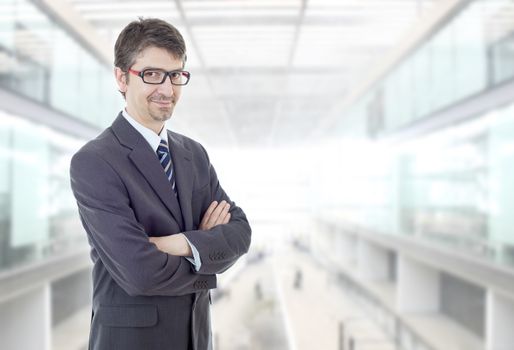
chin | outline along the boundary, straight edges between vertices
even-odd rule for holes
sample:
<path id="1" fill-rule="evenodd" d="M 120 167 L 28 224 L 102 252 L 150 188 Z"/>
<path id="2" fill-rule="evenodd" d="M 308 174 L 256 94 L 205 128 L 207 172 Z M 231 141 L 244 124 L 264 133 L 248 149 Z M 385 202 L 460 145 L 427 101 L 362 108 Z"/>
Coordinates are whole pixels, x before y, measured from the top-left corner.
<path id="1" fill-rule="evenodd" d="M 170 110 L 172 111 L 169 111 L 165 113 L 164 113 L 161 115 L 163 120 L 169 120 L 172 116 L 172 112 L 174 111 Z"/>
<path id="2" fill-rule="evenodd" d="M 171 119 L 171 115 L 156 115 L 158 116 L 153 115 L 151 116 L 153 120 L 161 122 L 164 122 L 170 119 Z"/>
<path id="3" fill-rule="evenodd" d="M 150 115 L 152 118 L 153 119 L 157 121 L 166 121 L 170 119 L 172 115 L 173 110 L 165 109 L 163 110 L 161 110 L 156 113 L 151 113 Z"/>

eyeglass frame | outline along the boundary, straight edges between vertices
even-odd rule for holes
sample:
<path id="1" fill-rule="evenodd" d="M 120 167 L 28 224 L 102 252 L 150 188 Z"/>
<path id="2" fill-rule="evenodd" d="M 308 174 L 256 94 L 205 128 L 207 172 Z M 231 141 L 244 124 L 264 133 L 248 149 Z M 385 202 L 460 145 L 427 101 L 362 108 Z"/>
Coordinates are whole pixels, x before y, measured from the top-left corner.
<path id="1" fill-rule="evenodd" d="M 191 73 L 188 71 L 182 70 L 178 70 L 166 71 L 161 69 L 153 68 L 148 68 L 141 71 L 134 70 L 130 68 L 129 67 L 128 72 L 140 77 L 145 84 L 156 85 L 160 85 L 164 83 L 169 76 L 170 80 L 170 81 L 172 85 L 177 86 L 183 86 L 187 85 L 191 77 Z M 157 83 L 153 83 L 145 81 L 144 79 L 144 75 L 146 71 L 157 71 L 164 72 L 164 76 L 161 82 Z M 186 83 L 182 84 L 178 84 L 174 83 L 173 82 L 171 75 L 174 73 L 182 73 L 180 74 L 186 73 L 187 75 L 187 79 Z"/>

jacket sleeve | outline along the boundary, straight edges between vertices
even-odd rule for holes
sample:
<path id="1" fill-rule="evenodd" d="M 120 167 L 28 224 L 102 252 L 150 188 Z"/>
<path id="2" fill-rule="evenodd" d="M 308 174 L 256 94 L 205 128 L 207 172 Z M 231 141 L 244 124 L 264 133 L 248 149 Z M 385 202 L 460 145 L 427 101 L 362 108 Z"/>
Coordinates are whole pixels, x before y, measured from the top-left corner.
<path id="1" fill-rule="evenodd" d="M 201 276 L 194 273 L 189 262 L 184 258 L 167 254 L 158 250 L 154 244 L 149 242 L 148 235 L 137 221 L 130 204 L 128 193 L 122 180 L 119 175 L 108 162 L 95 152 L 90 150 L 81 150 L 71 160 L 70 174 L 72 191 L 78 203 L 79 213 L 91 245 L 96 252 L 99 258 L 116 283 L 130 295 L 157 295 L 176 296 L 196 292 L 200 289 L 215 288 L 215 276 Z"/>
<path id="2" fill-rule="evenodd" d="M 210 200 L 220 202 L 223 200 L 227 201 L 230 205 L 231 218 L 229 223 L 216 226 L 209 230 L 197 230 L 184 232 L 189 241 L 194 245 L 199 252 L 202 261 L 201 268 L 196 272 L 199 274 L 215 274 L 222 273 L 230 267 L 244 254 L 248 252 L 251 241 L 251 229 L 245 214 L 242 209 L 232 202 L 219 183 L 214 167 L 209 162 L 208 166 L 210 187 Z"/>

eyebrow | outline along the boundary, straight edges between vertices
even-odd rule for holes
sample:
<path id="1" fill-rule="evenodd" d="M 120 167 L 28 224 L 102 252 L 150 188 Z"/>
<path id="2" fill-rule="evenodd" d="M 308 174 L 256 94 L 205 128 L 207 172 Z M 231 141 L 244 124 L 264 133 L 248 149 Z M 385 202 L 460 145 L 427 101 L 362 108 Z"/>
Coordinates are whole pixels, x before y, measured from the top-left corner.
<path id="1" fill-rule="evenodd" d="M 150 70 L 155 70 L 168 71 L 168 70 L 161 68 L 151 66 L 147 66 L 143 68 L 139 71 Z M 180 71 L 184 69 L 181 67 L 179 68 L 178 68 L 170 70 L 171 71 Z"/>

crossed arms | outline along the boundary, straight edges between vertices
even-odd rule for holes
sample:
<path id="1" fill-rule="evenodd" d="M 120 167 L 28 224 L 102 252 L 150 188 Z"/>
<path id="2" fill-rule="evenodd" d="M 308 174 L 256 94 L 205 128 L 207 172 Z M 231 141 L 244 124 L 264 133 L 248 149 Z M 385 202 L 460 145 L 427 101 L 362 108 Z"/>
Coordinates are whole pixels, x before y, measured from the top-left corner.
<path id="1" fill-rule="evenodd" d="M 251 237 L 251 230 L 244 212 L 231 201 L 221 187 L 213 167 L 209 164 L 206 173 L 209 183 L 209 197 L 215 199 L 203 215 L 198 229 L 150 240 L 143 226 L 138 220 L 132 206 L 127 183 L 133 185 L 131 191 L 140 191 L 130 178 L 125 180 L 126 172 L 113 166 L 114 160 L 107 160 L 95 149 L 83 149 L 74 156 L 71 163 L 70 174 L 72 189 L 78 204 L 80 216 L 92 247 L 93 260 L 102 264 L 114 281 L 129 295 L 165 295 L 169 296 L 182 295 L 196 292 L 195 281 L 207 281 L 211 289 L 215 286 L 215 275 L 224 271 L 234 264 L 237 259 L 248 251 Z M 197 249 L 202 260 L 201 268 L 194 272 L 190 262 L 184 258 L 191 254 L 184 237 Z"/>
<path id="2" fill-rule="evenodd" d="M 159 250 L 168 254 L 176 256 L 191 257 L 192 253 L 190 246 L 187 242 L 185 235 L 182 233 L 158 237 L 149 237 L 149 241 L 155 244 Z M 219 203 L 216 200 L 212 202 L 206 211 L 200 223 L 199 228 L 201 230 L 208 230 L 218 225 L 227 224 L 230 220 L 230 204 L 224 200 Z"/>

